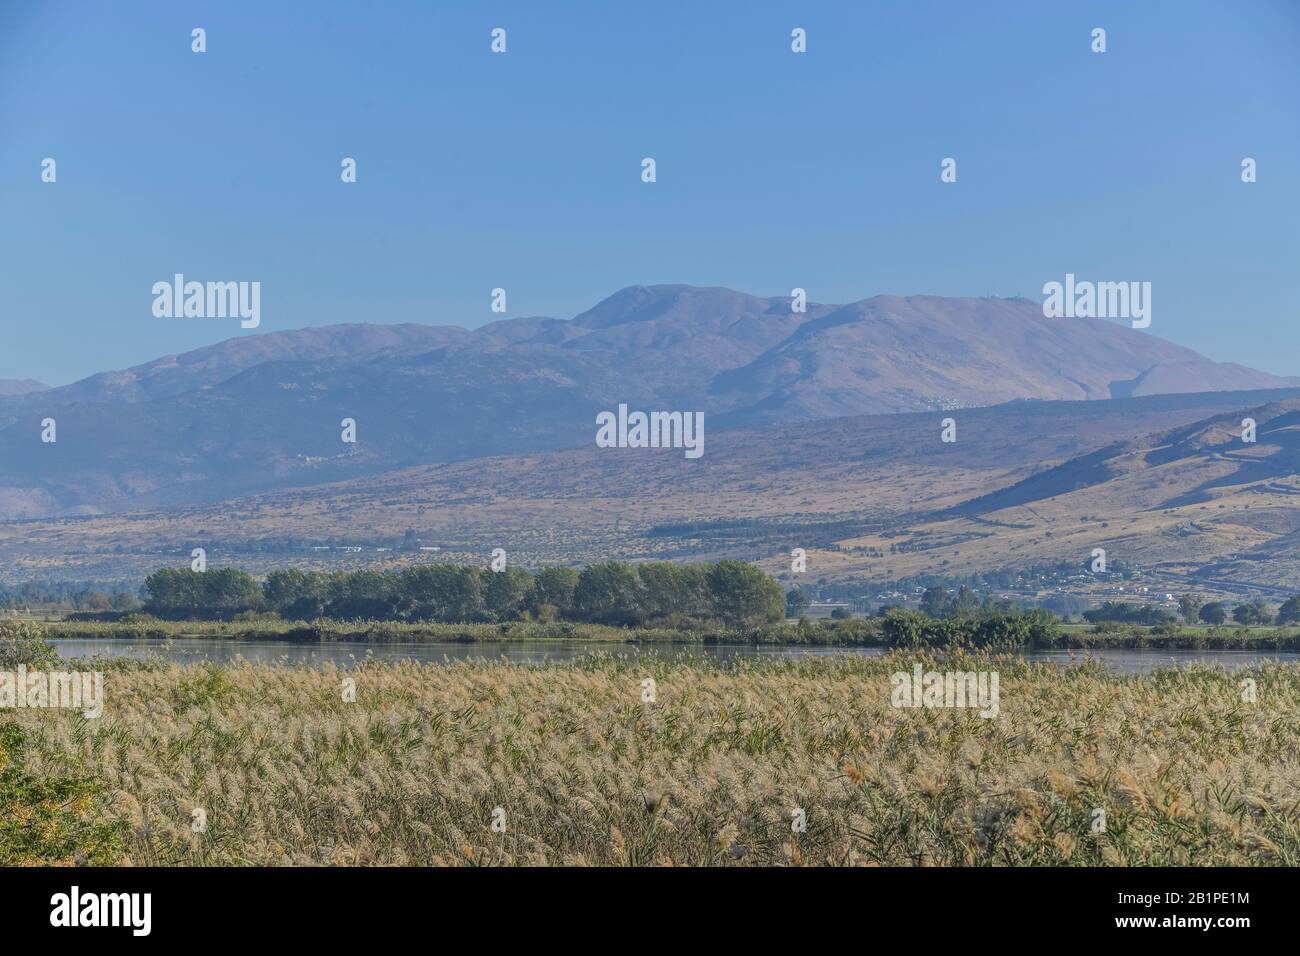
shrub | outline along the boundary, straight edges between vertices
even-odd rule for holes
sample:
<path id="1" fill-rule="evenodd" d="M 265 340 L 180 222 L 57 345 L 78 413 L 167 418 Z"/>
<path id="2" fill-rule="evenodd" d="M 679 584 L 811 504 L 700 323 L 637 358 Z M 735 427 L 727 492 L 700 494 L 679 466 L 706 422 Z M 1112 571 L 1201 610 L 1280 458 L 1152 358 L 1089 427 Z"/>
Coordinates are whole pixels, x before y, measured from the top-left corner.
<path id="1" fill-rule="evenodd" d="M 931 644 L 937 635 L 937 628 L 931 618 L 922 612 L 896 608 L 891 608 L 883 618 L 882 632 L 886 645 L 890 647 L 922 647 Z"/>
<path id="2" fill-rule="evenodd" d="M 54 666 L 59 659 L 54 645 L 46 638 L 45 625 L 36 621 L 22 620 L 0 621 L 0 667 L 12 668 L 22 664 L 29 668 L 42 669 Z"/>
<path id="3" fill-rule="evenodd" d="M 94 804 L 102 786 L 86 776 L 69 775 L 33 774 L 24 765 L 24 734 L 16 724 L 0 721 L 0 806 L 5 810 L 0 816 L 0 865 L 12 866 L 59 865 L 110 865 L 116 863 L 123 850 L 127 828 L 123 821 L 95 822 Z"/>

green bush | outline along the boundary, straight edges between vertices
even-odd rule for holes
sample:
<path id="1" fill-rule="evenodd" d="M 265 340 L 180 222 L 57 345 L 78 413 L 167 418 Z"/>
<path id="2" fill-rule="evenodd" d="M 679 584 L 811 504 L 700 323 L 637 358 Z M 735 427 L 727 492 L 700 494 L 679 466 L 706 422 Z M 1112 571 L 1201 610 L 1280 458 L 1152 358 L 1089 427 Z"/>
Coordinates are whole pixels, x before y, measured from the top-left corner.
<path id="1" fill-rule="evenodd" d="M 892 608 L 885 614 L 881 626 L 885 644 L 891 647 L 910 648 L 936 646 L 977 648 L 997 650 L 1054 646 L 1059 638 L 1059 621 L 1049 612 L 1036 609 L 1027 612 L 1007 611 L 989 611 L 938 620 L 922 612 Z"/>
<path id="2" fill-rule="evenodd" d="M 882 620 L 882 635 L 887 646 L 899 648 L 924 647 L 936 642 L 938 635 L 938 622 L 922 612 L 891 607 Z"/>
<path id="3" fill-rule="evenodd" d="M 47 640 L 45 625 L 39 622 L 27 620 L 0 621 L 0 667 L 11 668 L 21 665 L 34 669 L 44 669 L 54 666 L 58 660 L 58 655 L 53 644 Z"/>
<path id="4" fill-rule="evenodd" d="M 123 849 L 128 825 L 120 821 L 103 822 L 97 818 L 95 803 L 100 795 L 100 785 L 90 778 L 75 775 L 57 776 L 30 773 L 23 764 L 24 737 L 20 728 L 11 722 L 0 722 L 0 828 L 0 866 L 68 865 L 111 865 L 117 862 Z"/>

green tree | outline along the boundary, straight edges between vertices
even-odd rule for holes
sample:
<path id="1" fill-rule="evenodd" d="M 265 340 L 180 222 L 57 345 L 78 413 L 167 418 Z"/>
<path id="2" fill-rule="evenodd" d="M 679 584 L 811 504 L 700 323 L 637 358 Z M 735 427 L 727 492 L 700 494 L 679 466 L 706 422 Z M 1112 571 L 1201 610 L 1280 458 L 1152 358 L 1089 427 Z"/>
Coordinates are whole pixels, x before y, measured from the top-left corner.
<path id="1" fill-rule="evenodd" d="M 573 568 L 563 567 L 542 568 L 536 575 L 531 600 L 531 610 L 540 619 L 552 613 L 562 618 L 572 618 L 574 611 L 574 597 L 579 579 L 579 572 Z M 553 608 L 554 612 L 544 612 L 544 608 Z"/>
<path id="2" fill-rule="evenodd" d="M 787 592 L 786 599 L 786 612 L 788 617 L 796 618 L 800 618 L 810 602 L 806 593 L 800 588 L 794 588 Z"/>
<path id="3" fill-rule="evenodd" d="M 328 592 L 328 578 L 320 572 L 295 569 L 271 571 L 263 584 L 263 596 L 265 605 L 287 619 L 309 621 L 325 615 Z"/>
<path id="4" fill-rule="evenodd" d="M 641 602 L 641 585 L 636 571 L 626 563 L 610 561 L 588 566 L 580 574 L 574 600 L 577 613 L 584 620 L 614 625 L 635 625 L 641 623 L 644 617 Z"/>
<path id="5" fill-rule="evenodd" d="M 776 580 L 753 565 L 741 561 L 723 560 L 708 569 L 708 584 L 715 616 L 733 626 L 749 625 L 783 620 L 786 603 L 784 591 Z"/>
<path id="6" fill-rule="evenodd" d="M 1260 598 L 1248 603 L 1243 603 L 1236 606 L 1232 613 L 1233 619 L 1236 623 L 1244 625 L 1251 625 L 1268 624 L 1272 622 L 1272 616 L 1268 610 L 1267 606 Z"/>
<path id="7" fill-rule="evenodd" d="M 146 577 L 144 588 L 146 595 L 145 612 L 162 617 L 188 617 L 196 615 L 202 606 L 202 574 L 187 569 L 163 568 Z"/>
<path id="8" fill-rule="evenodd" d="M 977 616 L 968 615 L 951 617 L 940 625 L 946 643 L 993 649 L 1015 649 L 1029 647 L 1053 647 L 1060 634 L 1060 621 L 1054 614 L 1044 608 L 1035 608 L 1027 611 L 999 611 L 983 613 Z"/>
<path id="9" fill-rule="evenodd" d="M 228 616 L 241 611 L 259 609 L 262 605 L 262 588 L 253 577 L 245 572 L 234 568 L 221 568 L 204 572 L 198 575 L 201 579 L 202 609 L 209 614 L 217 616 Z"/>
<path id="10" fill-rule="evenodd" d="M 263 583 L 263 597 L 268 609 L 283 613 L 289 606 L 307 591 L 308 572 L 298 569 L 278 569 L 268 573 Z"/>
<path id="11" fill-rule="evenodd" d="M 161 617 L 187 618 L 227 617 L 244 610 L 256 609 L 262 606 L 263 592 L 257 581 L 243 571 L 227 568 L 198 572 L 187 569 L 164 568 L 149 576 L 144 584 L 148 597 L 144 610 Z"/>
<path id="12" fill-rule="evenodd" d="M 1083 612 L 1084 620 L 1095 623 L 1105 621 L 1111 621 L 1144 625 L 1158 625 L 1170 622 L 1172 618 L 1156 607 L 1144 604 L 1129 603 L 1120 601 L 1106 601 L 1098 608 Z"/>
<path id="13" fill-rule="evenodd" d="M 1189 593 L 1184 593 L 1178 597 L 1178 603 L 1180 614 L 1183 620 L 1190 623 L 1196 621 L 1204 601 L 1200 596 Z"/>
<path id="14" fill-rule="evenodd" d="M 665 620 L 686 617 L 696 618 L 709 616 L 711 609 L 707 567 L 698 565 L 684 565 L 671 562 L 646 562 L 636 568 L 641 587 L 641 598 L 647 618 L 653 620 Z"/>
<path id="15" fill-rule="evenodd" d="M 971 615 L 980 611 L 981 605 L 979 597 L 975 591 L 967 585 L 961 585 L 950 606 L 950 613 L 954 615 Z"/>
<path id="16" fill-rule="evenodd" d="M 679 566 L 671 562 L 660 562 L 641 563 L 636 569 L 641 589 L 641 596 L 647 619 L 654 620 L 663 620 L 679 612 L 682 596 L 678 570 Z"/>
<path id="17" fill-rule="evenodd" d="M 1274 616 L 1267 604 L 1262 598 L 1256 598 L 1251 603 L 1254 613 L 1254 623 L 1261 625 L 1269 625 L 1274 623 Z"/>
<path id="18" fill-rule="evenodd" d="M 922 595 L 920 603 L 920 610 L 932 618 L 941 618 L 947 616 L 950 612 L 952 603 L 950 595 L 946 588 L 939 586 L 933 586 L 926 589 Z"/>
<path id="19" fill-rule="evenodd" d="M 410 617 L 421 620 L 434 620 L 451 623 L 460 623 L 481 620 L 486 614 L 483 575 L 479 568 L 442 564 L 434 564 L 408 568 L 402 572 L 399 586 Z"/>
<path id="20" fill-rule="evenodd" d="M 484 600 L 488 614 L 496 621 L 517 620 L 525 609 L 534 586 L 533 577 L 526 570 L 516 567 L 507 567 L 499 572 L 490 572 L 485 575 Z"/>
<path id="21" fill-rule="evenodd" d="M 1227 612 L 1222 602 L 1211 602 L 1202 606 L 1199 612 L 1200 619 L 1204 622 L 1214 625 L 1220 625 L 1226 622 L 1227 618 Z"/>
<path id="22" fill-rule="evenodd" d="M 707 618 L 712 612 L 712 599 L 709 580 L 710 566 L 706 564 L 691 564 L 689 565 L 677 565 L 675 576 L 680 595 L 677 601 L 677 614 L 697 618 Z"/>
<path id="23" fill-rule="evenodd" d="M 383 620 L 394 617 L 401 602 L 399 581 L 396 576 L 373 570 L 360 570 L 353 572 L 341 572 L 332 576 L 327 583 L 327 599 L 326 614 L 333 619 Z"/>
<path id="24" fill-rule="evenodd" d="M 1300 622 L 1300 595 L 1296 595 L 1288 598 L 1284 601 L 1279 609 L 1276 619 L 1276 623 L 1280 625 Z"/>

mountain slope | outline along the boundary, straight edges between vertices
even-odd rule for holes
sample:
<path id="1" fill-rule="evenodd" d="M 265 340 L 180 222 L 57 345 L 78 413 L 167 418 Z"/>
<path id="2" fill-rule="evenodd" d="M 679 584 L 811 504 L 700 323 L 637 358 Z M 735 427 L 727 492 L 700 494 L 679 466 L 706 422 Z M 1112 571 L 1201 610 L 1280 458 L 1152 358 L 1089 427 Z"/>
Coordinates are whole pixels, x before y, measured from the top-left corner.
<path id="1" fill-rule="evenodd" d="M 46 390 L 50 387 L 33 379 L 17 380 L 0 379 L 0 397 L 17 396 Z"/>
<path id="2" fill-rule="evenodd" d="M 56 408 L 78 403 L 132 403 L 172 397 L 219 384 L 248 369 L 267 362 L 306 362 L 332 360 L 362 360 L 384 354 L 412 354 L 472 339 L 472 333 L 457 327 L 438 327 L 413 324 L 390 325 L 344 324 L 238 337 L 178 355 L 170 355 L 121 371 L 100 373 L 66 386 L 50 389 L 38 398 L 42 408 Z"/>
<path id="3" fill-rule="evenodd" d="M 1259 452 L 1269 459 L 1291 435 L 1287 409 L 1300 407 L 1300 389 L 1280 392 L 1211 393 L 1075 402 L 1024 401 L 957 411 L 958 442 L 941 442 L 939 413 L 926 412 L 739 428 L 709 436 L 705 456 L 691 461 L 674 449 L 600 449 L 589 443 L 570 449 L 409 467 L 328 484 L 279 490 L 206 505 L 92 518 L 57 519 L 0 525 L 0 565 L 28 573 L 144 574 L 202 544 L 215 559 L 258 570 L 304 562 L 331 568 L 342 562 L 409 561 L 415 556 L 394 551 L 408 530 L 450 559 L 476 561 L 496 547 L 506 547 L 513 563 L 581 563 L 619 557 L 764 559 L 777 572 L 792 546 L 809 550 L 813 577 L 889 579 L 1087 558 L 1098 545 L 1127 562 L 1178 562 L 1186 575 L 1300 533 L 1300 481 L 1286 478 L 1283 459 L 1239 488 L 1241 463 L 1222 459 L 1215 429 L 1261 407 Z M 1300 570 L 1300 553 L 1271 563 L 1277 577 Z M 364 546 L 365 554 L 314 551 L 314 546 Z M 1171 500 L 1200 488 L 1203 498 L 1180 505 Z M 1056 473 L 1083 476 L 1077 487 L 1053 479 Z M 1095 479 L 1079 462 L 1105 470 Z"/>
<path id="4" fill-rule="evenodd" d="M 1020 398 L 1089 399 L 1195 390 L 1276 388 L 1299 382 L 1216 362 L 1147 334 L 1099 320 L 1045 319 L 1038 304 L 1023 300 L 880 296 L 845 306 L 809 304 L 806 312 L 792 313 L 790 299 L 757 297 L 719 288 L 668 285 L 626 288 L 569 321 L 535 317 L 502 320 L 472 331 L 453 326 L 359 324 L 254 334 L 54 389 L 0 399 L 0 519 L 188 505 L 285 487 L 339 480 L 409 466 L 590 444 L 596 415 L 623 402 L 635 408 L 705 412 L 711 433 L 727 427 L 989 404 Z M 50 416 L 58 421 L 58 443 L 41 443 L 39 422 Z M 342 442 L 342 420 L 356 420 L 358 442 Z"/>
<path id="5" fill-rule="evenodd" d="M 747 396 L 761 396 L 760 403 L 733 416 L 740 420 L 787 420 L 859 413 L 869 401 L 889 411 L 995 404 L 1017 398 L 1092 399 L 1204 391 L 1214 389 L 1273 388 L 1298 383 L 1237 366 L 1212 363 L 1190 350 L 1118 324 L 1095 319 L 1044 319 L 1040 305 L 1020 299 L 945 299 L 929 296 L 906 297 L 880 296 L 841 308 L 803 325 L 785 341 L 750 364 L 719 376 L 714 385 L 716 394 L 745 402 Z"/>
<path id="6" fill-rule="evenodd" d="M 1158 575 L 1167 588 L 1212 586 L 1275 595 L 1300 590 L 1300 417 L 1300 395 L 1259 395 L 1268 402 L 1111 442 L 933 514 L 909 526 L 907 551 L 891 554 L 891 566 L 905 574 L 961 573 L 983 568 L 1065 561 L 1084 568 L 1101 548 L 1109 561 L 1147 568 Z M 870 534 L 841 540 L 846 548 L 872 549 L 888 542 Z M 1242 420 L 1248 417 L 1257 421 L 1257 442 L 1242 442 Z"/>
<path id="7" fill-rule="evenodd" d="M 964 503 L 955 513 L 965 515 L 985 514 L 1061 495 L 1094 490 L 1103 486 L 1116 505 L 1129 499 L 1117 494 L 1119 486 L 1139 486 L 1132 504 L 1149 508 L 1167 508 L 1213 501 L 1221 490 L 1241 486 L 1285 481 L 1300 475 L 1300 400 L 1289 398 L 1204 419 L 1178 428 L 1108 445 L 1084 456 L 1073 458 L 999 491 Z M 1243 420 L 1256 422 L 1256 441 L 1243 442 Z M 1153 497 L 1151 478 L 1159 473 L 1161 493 Z"/>

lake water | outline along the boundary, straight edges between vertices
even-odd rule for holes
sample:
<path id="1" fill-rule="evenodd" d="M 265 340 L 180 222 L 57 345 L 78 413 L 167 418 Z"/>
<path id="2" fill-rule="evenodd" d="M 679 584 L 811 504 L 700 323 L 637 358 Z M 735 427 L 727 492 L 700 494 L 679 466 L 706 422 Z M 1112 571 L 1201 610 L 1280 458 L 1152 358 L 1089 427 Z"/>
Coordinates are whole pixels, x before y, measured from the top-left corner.
<path id="1" fill-rule="evenodd" d="M 174 640 L 58 639 L 53 642 L 63 657 L 73 658 L 157 655 L 172 662 L 226 662 L 239 658 L 253 662 L 309 664 L 333 663 L 350 667 L 369 656 L 376 660 L 412 660 L 428 663 L 481 659 L 506 660 L 512 664 L 535 665 L 551 662 L 564 663 L 595 652 L 630 655 L 653 653 L 662 658 L 703 657 L 718 660 L 859 656 L 874 656 L 884 653 L 883 648 L 782 646 L 778 645 L 676 645 L 581 641 L 463 643 L 451 642 L 393 643 L 335 642 L 317 643 L 240 641 L 196 638 Z M 1222 664 L 1231 669 L 1273 659 L 1300 665 L 1300 652 L 1293 651 L 1193 650 L 1114 649 L 1090 652 L 1120 673 L 1145 674 L 1157 667 L 1191 663 Z M 1083 661 L 1083 653 L 1054 650 L 1025 653 L 1029 660 L 1055 662 L 1065 666 Z"/>

